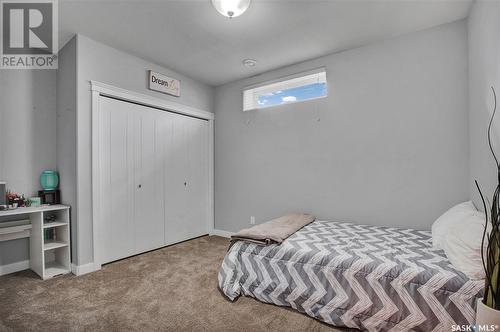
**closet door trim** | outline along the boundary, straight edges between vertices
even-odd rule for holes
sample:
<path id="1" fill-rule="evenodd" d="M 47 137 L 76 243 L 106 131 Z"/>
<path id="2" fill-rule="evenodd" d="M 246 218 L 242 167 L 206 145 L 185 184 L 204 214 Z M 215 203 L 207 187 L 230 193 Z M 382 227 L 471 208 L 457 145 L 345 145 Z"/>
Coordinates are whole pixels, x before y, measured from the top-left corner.
<path id="1" fill-rule="evenodd" d="M 214 226 L 214 123 L 215 117 L 213 113 L 201 110 L 178 103 L 157 98 L 147 95 L 113 86 L 95 81 L 90 81 L 92 97 L 92 224 L 93 232 L 92 236 L 93 256 L 93 266 L 92 270 L 99 270 L 102 263 L 99 251 L 105 248 L 99 248 L 100 243 L 97 241 L 96 226 L 101 220 L 101 203 L 104 199 L 101 195 L 100 172 L 101 166 L 99 158 L 100 139 L 99 127 L 100 129 L 99 116 L 99 108 L 101 96 L 114 98 L 120 100 L 179 114 L 206 120 L 208 121 L 209 135 L 208 139 L 209 143 L 209 170 L 208 199 L 209 205 L 207 213 L 208 217 L 207 234 L 213 234 Z"/>

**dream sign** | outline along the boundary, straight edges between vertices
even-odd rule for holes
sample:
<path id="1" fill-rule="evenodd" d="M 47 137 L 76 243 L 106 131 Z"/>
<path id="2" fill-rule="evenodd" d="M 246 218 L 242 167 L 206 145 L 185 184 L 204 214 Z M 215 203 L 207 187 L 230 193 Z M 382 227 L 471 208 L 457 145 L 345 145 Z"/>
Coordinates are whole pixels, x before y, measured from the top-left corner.
<path id="1" fill-rule="evenodd" d="M 179 97 L 180 95 L 180 81 L 176 79 L 169 77 L 159 73 L 154 72 L 150 70 L 149 73 L 149 78 L 148 89 L 172 95 Z"/>

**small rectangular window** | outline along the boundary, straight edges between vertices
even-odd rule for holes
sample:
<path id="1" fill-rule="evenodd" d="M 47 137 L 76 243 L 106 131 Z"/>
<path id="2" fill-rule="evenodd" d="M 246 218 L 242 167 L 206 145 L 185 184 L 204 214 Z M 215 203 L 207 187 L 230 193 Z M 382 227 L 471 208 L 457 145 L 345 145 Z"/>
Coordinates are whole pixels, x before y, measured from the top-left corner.
<path id="1" fill-rule="evenodd" d="M 324 68 L 286 77 L 278 80 L 258 85 L 245 88 L 243 95 L 243 110 L 246 111 L 271 107 L 286 104 L 300 102 L 325 97 L 327 96 L 327 91 L 326 70 Z"/>

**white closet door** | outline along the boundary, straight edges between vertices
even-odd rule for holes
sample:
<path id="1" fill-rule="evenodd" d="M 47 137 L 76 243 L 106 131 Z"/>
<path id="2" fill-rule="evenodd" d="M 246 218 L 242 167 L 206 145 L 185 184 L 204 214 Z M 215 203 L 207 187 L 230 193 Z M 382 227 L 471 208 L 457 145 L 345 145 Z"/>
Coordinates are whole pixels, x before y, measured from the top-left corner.
<path id="1" fill-rule="evenodd" d="M 172 113 L 168 134 L 167 143 L 165 149 L 164 188 L 165 194 L 164 198 L 165 214 L 165 244 L 170 244 L 182 241 L 188 238 L 188 230 L 185 226 L 186 213 L 187 207 L 187 192 L 184 185 L 188 163 L 187 165 L 186 140 L 186 129 L 184 125 L 184 117 Z"/>
<path id="2" fill-rule="evenodd" d="M 165 185 L 165 240 L 168 245 L 208 233 L 207 225 L 208 211 L 208 122 L 199 119 L 173 114 L 166 150 Z"/>
<path id="3" fill-rule="evenodd" d="M 134 104 L 135 107 L 134 116 L 136 120 L 134 124 L 135 128 L 134 132 L 136 145 L 135 158 L 135 186 L 136 192 L 134 206 L 135 204 L 135 212 L 134 216 L 135 222 L 135 237 L 136 251 L 141 252 L 146 251 L 164 246 L 164 217 L 163 194 L 163 176 L 164 160 L 162 146 L 161 111 Z"/>
<path id="4" fill-rule="evenodd" d="M 187 118 L 185 123 L 187 136 L 187 154 L 188 162 L 186 184 L 185 188 L 187 192 L 187 204 L 186 223 L 189 231 L 187 236 L 192 237 L 203 235 L 208 233 L 208 218 L 209 214 L 208 203 L 208 188 L 209 180 L 208 153 L 209 149 L 208 132 L 208 121 L 194 118 Z"/>
<path id="5" fill-rule="evenodd" d="M 101 214 L 100 221 L 96 226 L 97 251 L 98 255 L 97 262 L 104 263 L 126 257 L 135 254 L 134 223 L 134 184 L 133 180 L 134 164 L 134 145 L 129 133 L 135 120 L 134 105 L 103 97 L 100 99 L 99 126 L 100 196 Z"/>
<path id="6" fill-rule="evenodd" d="M 99 187 L 101 200 L 98 221 L 95 229 L 97 262 L 102 264 L 174 243 L 187 240 L 208 233 L 209 204 L 208 197 L 209 176 L 208 172 L 209 134 L 207 121 L 151 108 L 110 98 L 101 97 L 99 103 Z"/>

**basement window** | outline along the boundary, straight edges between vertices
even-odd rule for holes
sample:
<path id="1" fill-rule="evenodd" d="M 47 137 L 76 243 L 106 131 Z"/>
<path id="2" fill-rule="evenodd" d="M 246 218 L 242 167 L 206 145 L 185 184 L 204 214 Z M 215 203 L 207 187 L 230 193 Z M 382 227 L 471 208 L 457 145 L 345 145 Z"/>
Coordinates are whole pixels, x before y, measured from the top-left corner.
<path id="1" fill-rule="evenodd" d="M 243 98 L 243 110 L 247 111 L 272 107 L 282 105 L 300 102 L 326 97 L 327 95 L 327 89 L 326 72 L 324 68 L 285 77 L 274 81 L 248 87 L 244 89 Z"/>

